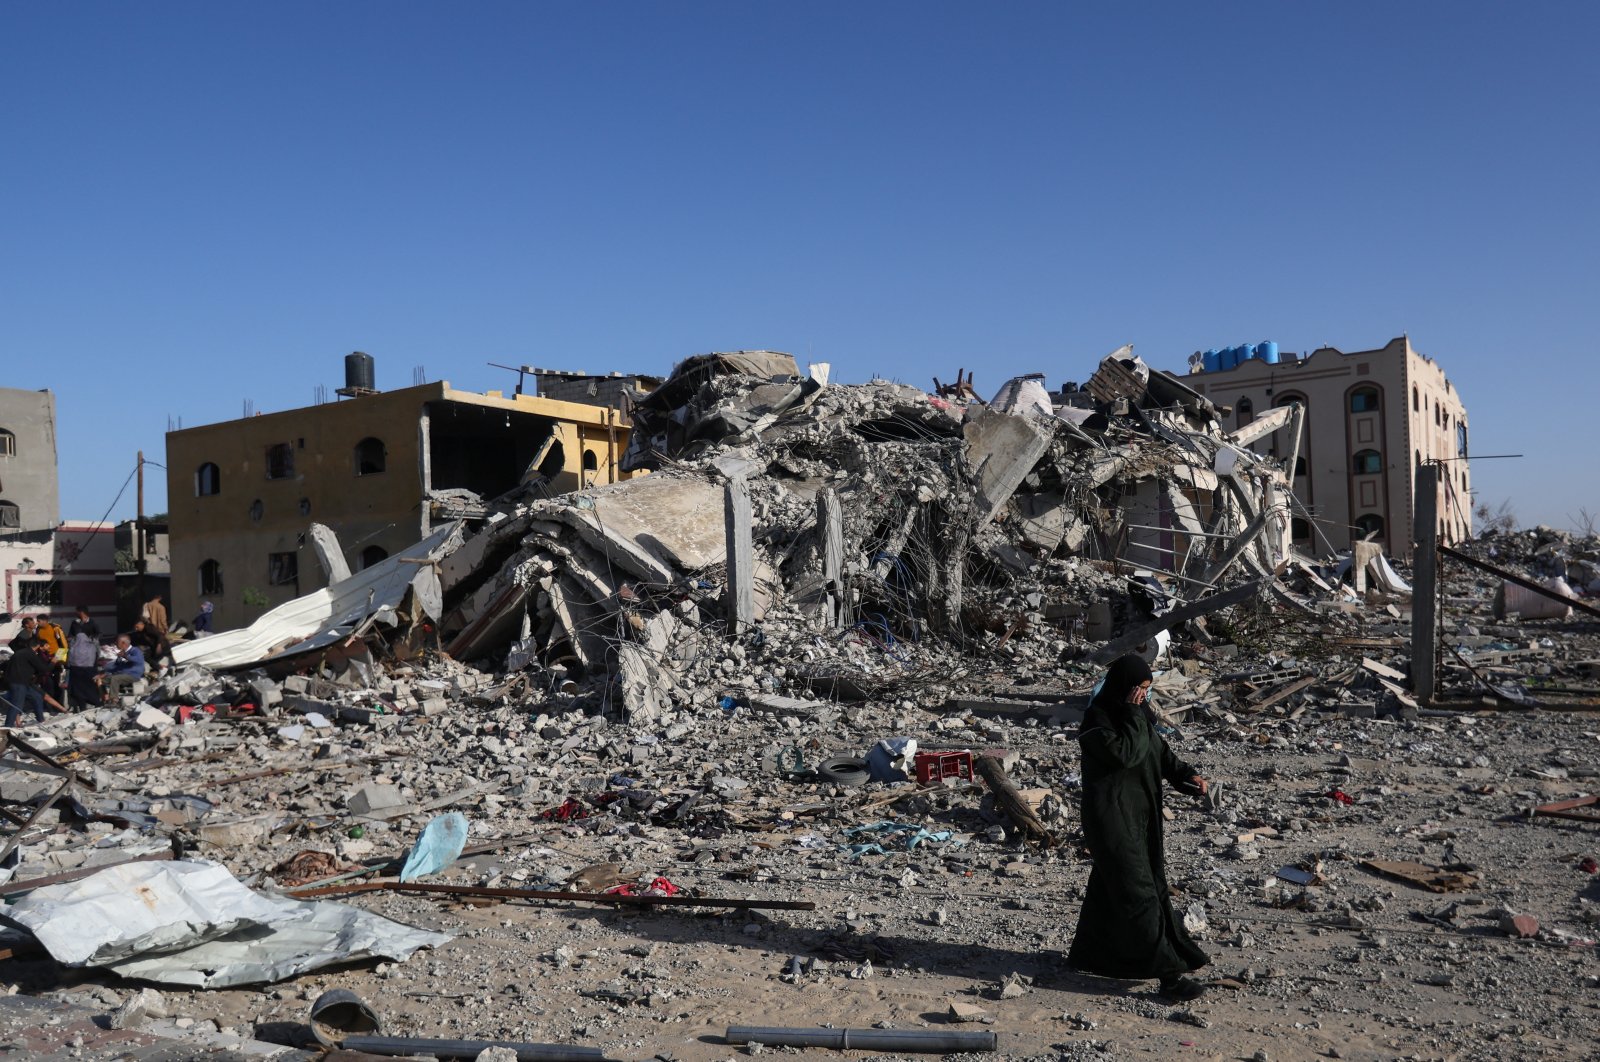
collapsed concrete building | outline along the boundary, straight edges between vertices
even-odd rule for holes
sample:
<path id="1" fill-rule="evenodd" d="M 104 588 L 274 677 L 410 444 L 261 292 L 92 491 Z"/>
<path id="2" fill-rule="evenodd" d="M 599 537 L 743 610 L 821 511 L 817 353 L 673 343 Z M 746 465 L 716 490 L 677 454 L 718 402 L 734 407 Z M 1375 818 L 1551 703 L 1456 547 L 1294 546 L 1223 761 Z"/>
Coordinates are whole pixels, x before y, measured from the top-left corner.
<path id="1" fill-rule="evenodd" d="M 1247 448 L 1265 433 L 1299 434 L 1300 407 L 1283 407 L 1229 434 L 1212 404 L 1172 374 L 1151 370 L 1126 347 L 1105 359 L 1082 391 L 1057 404 L 1034 378 L 1011 381 L 992 402 L 953 402 L 901 383 L 830 384 L 825 364 L 802 373 L 792 356 L 763 350 L 689 358 L 633 409 L 631 442 L 619 468 L 648 474 L 551 498 L 515 490 L 497 499 L 486 519 L 440 525 L 426 542 L 275 610 L 244 630 L 177 647 L 178 662 L 228 668 L 300 661 L 308 652 L 360 657 L 368 634 L 401 656 L 433 646 L 490 670 L 530 671 L 636 721 L 715 701 L 721 686 L 702 667 L 709 642 L 855 630 L 878 642 L 966 646 L 1042 623 L 1071 643 L 1105 642 L 1118 622 L 1142 645 L 1139 628 L 1191 601 L 1193 615 L 1259 593 L 1289 559 L 1290 503 L 1285 474 L 1296 458 L 1268 459 Z M 792 679 L 831 694 L 867 680 L 842 661 L 836 640 L 821 639 Z M 334 565 L 341 551 L 324 528 L 310 538 Z"/>

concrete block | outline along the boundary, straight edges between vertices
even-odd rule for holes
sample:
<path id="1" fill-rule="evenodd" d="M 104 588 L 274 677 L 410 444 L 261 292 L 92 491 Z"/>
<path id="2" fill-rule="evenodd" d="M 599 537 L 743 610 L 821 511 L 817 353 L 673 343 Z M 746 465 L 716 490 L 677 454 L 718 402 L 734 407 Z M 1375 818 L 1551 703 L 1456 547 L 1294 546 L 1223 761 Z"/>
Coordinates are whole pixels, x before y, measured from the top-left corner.
<path id="1" fill-rule="evenodd" d="M 360 816 L 383 810 L 403 806 L 405 802 L 398 786 L 366 783 L 355 790 L 346 797 L 346 807 L 352 814 Z"/>
<path id="2" fill-rule="evenodd" d="M 219 847 L 239 847 L 265 842 L 270 836 L 277 817 L 275 812 L 232 821 L 202 824 L 197 828 L 196 834 L 203 843 Z"/>
<path id="3" fill-rule="evenodd" d="M 142 705 L 134 718 L 133 724 L 141 729 L 150 730 L 165 730 L 175 725 L 175 721 L 170 713 L 147 705 Z"/>

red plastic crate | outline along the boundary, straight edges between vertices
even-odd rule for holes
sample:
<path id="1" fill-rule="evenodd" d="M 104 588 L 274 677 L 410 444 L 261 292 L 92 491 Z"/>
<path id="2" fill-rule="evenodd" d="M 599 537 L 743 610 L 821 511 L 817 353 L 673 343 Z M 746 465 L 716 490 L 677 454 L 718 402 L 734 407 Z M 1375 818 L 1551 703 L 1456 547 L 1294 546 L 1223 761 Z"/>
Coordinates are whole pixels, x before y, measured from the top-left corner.
<path id="1" fill-rule="evenodd" d="M 913 762 L 918 783 L 924 785 L 950 778 L 957 778 L 969 780 L 973 779 L 973 757 L 971 751 L 947 752 L 918 751 Z"/>

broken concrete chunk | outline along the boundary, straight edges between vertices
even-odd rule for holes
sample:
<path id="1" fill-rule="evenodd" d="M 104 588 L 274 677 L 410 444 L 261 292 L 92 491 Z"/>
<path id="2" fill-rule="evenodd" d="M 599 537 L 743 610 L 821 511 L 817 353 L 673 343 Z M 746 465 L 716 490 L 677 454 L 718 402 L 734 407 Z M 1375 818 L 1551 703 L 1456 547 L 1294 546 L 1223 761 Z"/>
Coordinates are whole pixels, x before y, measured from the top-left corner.
<path id="1" fill-rule="evenodd" d="M 346 808 L 352 815 L 365 816 L 377 811 L 382 811 L 404 806 L 406 802 L 398 786 L 366 783 L 346 796 Z"/>

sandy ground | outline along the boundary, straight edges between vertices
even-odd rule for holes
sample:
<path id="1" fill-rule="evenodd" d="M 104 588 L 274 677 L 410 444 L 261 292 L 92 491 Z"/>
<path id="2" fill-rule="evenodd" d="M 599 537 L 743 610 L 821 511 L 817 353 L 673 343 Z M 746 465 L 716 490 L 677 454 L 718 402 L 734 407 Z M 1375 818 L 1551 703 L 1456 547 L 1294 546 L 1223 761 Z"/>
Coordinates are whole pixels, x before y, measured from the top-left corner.
<path id="1" fill-rule="evenodd" d="M 609 861 L 712 895 L 814 900 L 815 912 L 630 912 L 509 902 L 477 907 L 432 898 L 370 894 L 349 901 L 405 922 L 456 934 L 449 944 L 400 964 L 356 964 L 258 990 L 166 991 L 170 1013 L 278 1042 L 292 1042 L 312 999 L 330 987 L 350 988 L 375 1005 L 390 1035 L 513 1039 L 601 1046 L 611 1058 L 726 1059 L 759 1052 L 720 1041 L 727 1025 L 994 1030 L 1005 1058 L 1114 1058 L 1121 1057 L 1423 1059 L 1600 1058 L 1600 967 L 1591 937 L 1600 933 L 1600 878 L 1579 868 L 1583 856 L 1600 855 L 1600 826 L 1526 817 L 1529 805 L 1591 790 L 1600 717 L 1581 714 L 1488 712 L 1399 722 L 1327 714 L 1192 721 L 1171 739 L 1223 786 L 1220 810 L 1172 794 L 1166 845 L 1177 907 L 1202 919 L 1214 988 L 1188 1008 L 1163 1004 L 1151 985 L 1076 975 L 1063 964 L 1090 865 L 1072 842 L 1047 853 L 985 838 L 995 818 L 970 791 L 912 799 L 894 818 L 954 834 L 953 842 L 855 858 L 839 847 L 844 827 L 881 818 L 883 809 L 855 809 L 890 792 L 877 785 L 842 791 L 769 781 L 774 804 L 829 806 L 830 813 L 699 840 L 659 826 L 610 822 L 541 826 L 537 841 L 458 865 L 439 880 L 530 887 Z M 1070 730 L 1003 725 L 1004 744 L 1023 757 L 1012 773 L 1020 785 L 1054 786 L 1072 805 L 1076 749 Z M 41 962 L 8 963 L 6 977 L 28 992 L 109 1008 L 132 989 L 126 984 Z M 1362 868 L 1365 857 L 1472 867 L 1480 882 L 1464 892 L 1433 893 Z M 1539 919 L 1539 937 L 1515 940 L 1500 928 L 1507 909 Z M 1279 866 L 1315 867 L 1320 883 L 1304 889 L 1274 878 Z M 984 1022 L 950 1024 L 952 1002 L 980 1006 Z M 798 982 L 783 977 L 795 956 L 806 962 Z"/>

